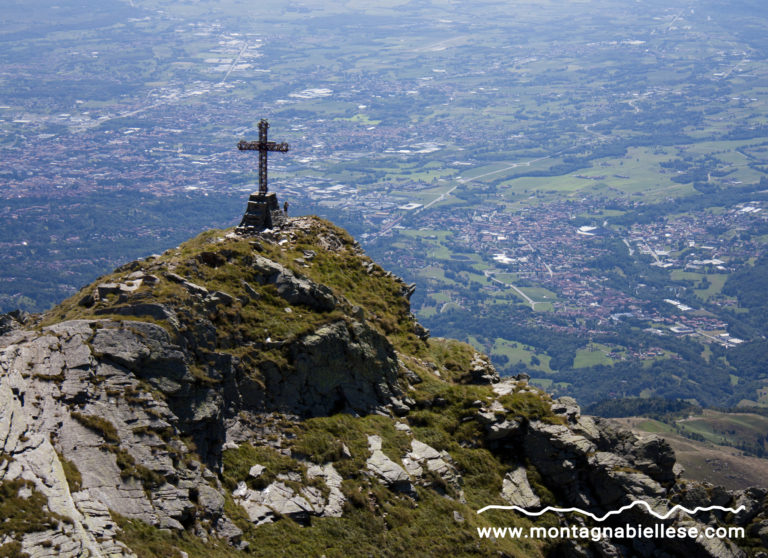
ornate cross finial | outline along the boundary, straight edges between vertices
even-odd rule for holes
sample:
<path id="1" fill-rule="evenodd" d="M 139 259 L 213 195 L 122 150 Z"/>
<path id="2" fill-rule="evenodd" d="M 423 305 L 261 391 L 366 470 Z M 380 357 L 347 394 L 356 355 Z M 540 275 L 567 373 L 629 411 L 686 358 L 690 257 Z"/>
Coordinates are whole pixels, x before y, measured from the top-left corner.
<path id="1" fill-rule="evenodd" d="M 237 146 L 240 151 L 249 150 L 254 150 L 259 151 L 259 194 L 264 196 L 268 192 L 267 179 L 267 155 L 269 151 L 278 152 L 285 152 L 289 151 L 289 145 L 286 143 L 269 142 L 267 139 L 269 125 L 266 119 L 261 119 L 258 125 L 259 129 L 259 140 L 249 142 L 242 139 Z"/>

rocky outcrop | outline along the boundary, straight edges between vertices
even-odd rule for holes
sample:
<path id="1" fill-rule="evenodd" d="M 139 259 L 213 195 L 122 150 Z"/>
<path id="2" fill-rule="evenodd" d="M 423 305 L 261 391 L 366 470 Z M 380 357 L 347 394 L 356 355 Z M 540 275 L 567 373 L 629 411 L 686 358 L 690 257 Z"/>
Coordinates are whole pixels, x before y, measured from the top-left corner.
<path id="1" fill-rule="evenodd" d="M 311 514 L 321 515 L 322 509 L 318 513 L 304 496 L 295 492 L 292 488 L 281 482 L 274 482 L 262 490 L 250 490 L 243 482 L 233 494 L 238 503 L 243 506 L 252 522 L 257 525 L 271 523 L 281 516 L 289 517 L 301 523 L 307 523 Z M 322 501 L 320 495 L 308 493 L 311 499 Z"/>
<path id="2" fill-rule="evenodd" d="M 327 501 L 323 507 L 320 515 L 327 517 L 341 517 L 343 513 L 343 508 L 346 498 L 341 489 L 342 479 L 341 475 L 337 472 L 332 463 L 327 463 L 323 466 L 313 465 L 308 467 L 307 472 L 308 479 L 321 478 L 328 489 L 328 497 Z"/>
<path id="3" fill-rule="evenodd" d="M 631 499 L 660 498 L 666 496 L 666 489 L 654 478 L 640 470 L 634 454 L 626 448 L 620 453 L 616 451 L 599 451 L 600 438 L 591 438 L 585 429 L 578 434 L 566 425 L 550 424 L 536 421 L 529 424 L 525 433 L 524 444 L 526 456 L 548 482 L 559 487 L 570 503 L 577 506 L 590 506 L 599 505 L 611 509 L 619 507 Z M 672 471 L 662 470 L 658 477 L 667 477 Z M 636 439 L 632 448 L 645 443 Z M 655 465 L 661 470 L 663 461 Z"/>
<path id="4" fill-rule="evenodd" d="M 382 440 L 379 436 L 373 435 L 368 437 L 369 450 L 371 454 L 366 463 L 367 468 L 370 473 L 384 484 L 394 490 L 412 495 L 415 493 L 409 474 L 398 464 L 387 456 L 382 450 Z"/>
<path id="5" fill-rule="evenodd" d="M 459 494 L 461 490 L 462 479 L 449 453 L 445 451 L 439 452 L 432 447 L 416 439 L 411 439 L 411 449 L 402 460 L 404 466 L 409 475 L 415 478 L 419 484 L 432 486 L 436 485 L 429 477 L 435 477 L 439 478 L 438 489 L 442 485 L 455 494 Z"/>
<path id="6" fill-rule="evenodd" d="M 506 475 L 503 481 L 501 494 L 502 498 L 510 504 L 518 506 L 527 509 L 535 509 L 541 507 L 541 500 L 534 492 L 528 480 L 526 470 L 521 466 Z"/>
<path id="7" fill-rule="evenodd" d="M 397 359 L 391 344 L 367 325 L 356 321 L 340 321 L 322 327 L 291 345 L 289 349 L 291 368 L 286 371 L 268 371 L 265 375 L 266 391 L 277 407 L 315 416 L 347 410 L 363 413 L 370 412 L 383 404 L 389 404 L 400 392 L 397 382 Z"/>
<path id="8" fill-rule="evenodd" d="M 386 340 L 362 324 L 336 322 L 300 339 L 289 349 L 293 366 L 289 370 L 264 369 L 264 384 L 257 398 L 246 399 L 247 390 L 239 391 L 240 397 L 226 401 L 223 395 L 253 381 L 227 354 L 220 357 L 216 377 L 202 379 L 194 372 L 195 358 L 173 341 L 165 329 L 152 323 L 83 320 L 63 323 L 44 329 L 42 334 L 14 330 L 2 338 L 5 345 L 0 351 L 2 413 L 0 428 L 4 429 L 0 451 L 14 458 L 3 478 L 34 477 L 49 498 L 60 503 L 54 509 L 74 515 L 80 513 L 70 498 L 56 450 L 81 469 L 83 487 L 95 506 L 108 504 L 111 510 L 164 527 L 178 528 L 207 516 L 215 520 L 221 517 L 223 503 L 209 497 L 203 507 L 193 505 L 190 491 L 206 483 L 202 475 L 205 466 L 216 468 L 226 433 L 227 416 L 236 416 L 245 407 L 252 412 L 275 408 L 313 416 L 340 411 L 368 412 L 389 403 L 396 389 L 396 358 Z M 180 437 L 191 436 L 204 463 L 183 461 L 187 450 Z M 256 502 L 281 514 L 288 513 L 273 499 Z M 342 498 L 337 491 L 331 513 L 336 514 Z M 325 470 L 330 479 L 333 470 Z"/>
<path id="9" fill-rule="evenodd" d="M 30 320 L 29 314 L 20 310 L 17 310 L 0 315 L 0 336 L 5 335 L 15 330 L 23 329 L 25 324 Z"/>
<path id="10" fill-rule="evenodd" d="M 438 491 L 449 497 L 463 499 L 463 493 L 461 488 L 463 480 L 452 458 L 448 452 L 440 452 L 415 438 L 410 439 L 411 450 L 401 457 L 402 466 L 382 452 L 382 438 L 375 435 L 369 435 L 368 440 L 370 455 L 367 460 L 366 465 L 370 474 L 392 490 L 416 497 L 415 485 L 426 486 Z M 412 432 L 408 428 L 407 433 L 412 437 Z"/>
<path id="11" fill-rule="evenodd" d="M 406 299 L 412 288 L 363 257 L 359 246 L 339 232 L 308 219 L 245 240 L 235 235 L 213 236 L 194 251 L 186 247 L 143 263 L 133 262 L 81 292 L 58 314 L 82 319 L 50 320 L 47 328 L 20 313 L 0 317 L 0 483 L 12 483 L 17 498 L 40 499 L 41 528 L 24 533 L 8 532 L 0 522 L 0 553 L 7 542 L 32 556 L 135 556 L 118 538 L 120 517 L 205 540 L 218 539 L 245 550 L 249 533 L 265 524 L 290 520 L 306 526 L 332 517 L 342 529 L 348 513 L 391 529 L 436 501 L 457 530 L 474 524 L 464 491 L 474 490 L 528 510 L 554 504 L 603 513 L 640 499 L 664 513 L 677 503 L 690 507 L 716 505 L 746 508 L 733 518 L 715 512 L 671 517 L 665 525 L 720 525 L 727 521 L 743 526 L 754 540 L 768 541 L 767 493 L 761 489 L 733 492 L 680 479 L 671 447 L 658 437 L 639 438 L 600 419 L 582 416 L 575 399 L 552 400 L 520 376 L 501 380 L 488 359 L 467 346 L 433 339 L 414 320 Z M 566 556 L 740 556 L 739 550 L 726 540 L 646 541 L 583 541 L 566 548 Z M 358 283 L 381 278 L 380 299 L 363 308 L 367 291 L 352 305 L 345 295 L 306 276 L 317 266 L 327 271 L 341 250 L 351 258 L 341 262 Z M 642 508 L 634 508 L 620 520 L 648 526 L 657 521 Z M 561 516 L 562 525 L 588 525 L 581 516 Z"/>
<path id="12" fill-rule="evenodd" d="M 30 479 L 47 497 L 50 510 L 73 520 L 75 528 L 69 534 L 95 555 L 108 555 L 121 546 L 113 538 L 117 531 L 107 509 L 129 518 L 137 518 L 158 526 L 180 529 L 191 521 L 206 519 L 216 521 L 223 516 L 222 505 L 197 509 L 190 494 L 206 483 L 203 463 L 184 457 L 188 450 L 179 437 L 184 426 L 165 399 L 149 394 L 144 385 L 153 385 L 171 398 L 191 393 L 192 376 L 186 368 L 184 355 L 170 343 L 163 329 L 148 323 L 122 324 L 111 322 L 80 321 L 63 323 L 44 329 L 42 334 L 26 332 L 2 338 L 5 345 L 0 351 L 0 400 L 1 453 L 12 459 L 0 476 L 3 480 Z M 78 470 L 80 489 L 72 492 L 64 472 L 66 467 Z"/>
<path id="13" fill-rule="evenodd" d="M 690 508 L 718 505 L 737 508 L 744 502 L 752 502 L 735 522 L 751 526 L 756 534 L 760 532 L 761 524 L 755 520 L 766 501 L 765 492 L 731 493 L 723 489 L 680 480 L 672 449 L 663 439 L 656 436 L 639 437 L 600 418 L 582 416 L 575 399 L 565 397 L 549 402 L 550 416 L 539 420 L 516 416 L 514 409 L 505 407 L 518 397 L 532 395 L 536 390 L 520 379 L 505 379 L 492 387 L 498 398 L 477 408 L 476 420 L 484 428 L 486 440 L 505 454 L 524 457 L 525 462 L 535 469 L 539 483 L 556 496 L 560 507 L 574 506 L 601 516 L 639 499 L 649 503 L 657 514 L 665 514 L 677 503 Z M 573 541 L 565 543 L 569 555 L 588 556 L 656 556 L 657 547 L 639 539 L 631 542 L 602 540 L 599 545 Z M 503 478 L 500 495 L 509 504 L 535 511 L 545 505 L 530 480 L 524 466 L 519 465 Z M 697 538 L 665 542 L 665 549 L 674 555 L 712 557 L 739 557 L 745 555 L 730 540 Z M 666 526 L 704 528 L 704 523 L 715 525 L 726 516 L 706 513 L 693 516 L 678 514 L 662 522 Z M 608 520 L 600 525 L 615 526 L 625 522 L 638 525 L 651 526 L 661 522 L 644 508 L 636 507 L 616 519 Z M 583 517 L 574 517 L 575 524 L 583 524 Z"/>
<path id="14" fill-rule="evenodd" d="M 290 349 L 293 366 L 290 371 L 266 368 L 257 397 L 247 397 L 251 376 L 226 355 L 219 358 L 216 377 L 202 379 L 194 372 L 195 357 L 173 342 L 166 329 L 151 323 L 83 320 L 57 324 L 38 333 L 12 328 L 2 337 L 0 391 L 0 452 L 13 460 L 0 472 L 0 480 L 29 479 L 47 496 L 52 511 L 75 520 L 74 529 L 63 524 L 59 533 L 40 538 L 41 542 L 68 536 L 59 546 L 63 555 L 79 556 L 86 547 L 95 555 L 131 555 L 113 538 L 117 530 L 106 514 L 106 509 L 165 528 L 178 529 L 204 520 L 237 545 L 241 532 L 223 513 L 224 497 L 209 487 L 203 473 L 218 466 L 228 418 L 245 407 L 251 412 L 277 408 L 310 415 L 328 414 L 341 410 L 368 412 L 388 404 L 396 391 L 396 359 L 386 340 L 362 324 L 334 323 L 298 340 Z M 274 514 L 304 520 L 311 515 L 339 516 L 344 501 L 340 478 L 329 464 L 315 474 L 326 479 L 330 492 L 329 500 L 319 505 L 322 498 L 308 487 L 306 494 L 295 494 L 279 482 L 263 493 L 252 492 L 240 499 L 256 523 L 268 521 Z M 60 455 L 79 469 L 83 490 L 72 493 L 68 488 Z M 181 439 L 187 435 L 195 441 L 196 454 L 190 454 Z M 32 536 L 23 548 L 34 548 L 36 539 Z M 224 394 L 230 392 L 239 395 L 225 402 Z M 186 458 L 201 455 L 202 462 Z"/>
<path id="15" fill-rule="evenodd" d="M 328 311 L 334 309 L 337 303 L 329 288 L 311 281 L 306 278 L 298 276 L 290 270 L 279 264 L 257 254 L 254 257 L 252 265 L 257 272 L 261 284 L 274 284 L 278 294 L 288 302 L 292 304 L 304 305 L 319 311 Z"/>
<path id="16" fill-rule="evenodd" d="M 474 353 L 470 366 L 469 375 L 470 383 L 481 384 L 493 384 L 500 381 L 500 377 L 494 366 L 491 363 L 488 357 L 479 353 Z"/>

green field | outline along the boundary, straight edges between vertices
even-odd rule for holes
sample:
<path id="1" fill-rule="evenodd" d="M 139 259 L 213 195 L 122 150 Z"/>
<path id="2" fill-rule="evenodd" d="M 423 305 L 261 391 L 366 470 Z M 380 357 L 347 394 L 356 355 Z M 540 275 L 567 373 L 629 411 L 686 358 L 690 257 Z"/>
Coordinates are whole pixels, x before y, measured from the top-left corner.
<path id="1" fill-rule="evenodd" d="M 705 439 L 714 443 L 737 446 L 741 443 L 755 443 L 755 440 L 762 439 L 768 431 L 768 418 L 760 415 L 745 413 L 725 413 L 709 410 L 705 410 L 702 416 L 694 416 L 677 423 L 683 431 L 691 432 L 700 435 Z"/>
<path id="2" fill-rule="evenodd" d="M 706 289 L 694 289 L 694 291 L 699 298 L 706 301 L 720 293 L 724 284 L 728 277 L 726 273 L 717 273 L 711 274 L 675 270 L 670 275 L 671 279 L 675 281 L 685 280 L 692 281 L 697 285 L 701 283 L 702 279 L 705 278 L 709 284 Z"/>
<path id="3" fill-rule="evenodd" d="M 546 373 L 552 373 L 549 363 L 551 358 L 547 355 L 537 353 L 533 350 L 524 346 L 523 344 L 498 338 L 495 341 L 491 351 L 491 355 L 504 355 L 508 357 L 510 364 L 523 364 L 534 370 L 539 370 Z M 539 364 L 534 364 L 537 359 Z"/>
<path id="4" fill-rule="evenodd" d="M 540 287 L 519 287 L 523 292 L 536 302 L 550 302 L 557 299 L 557 295 L 553 292 L 547 289 Z"/>
<path id="5" fill-rule="evenodd" d="M 598 365 L 611 365 L 615 362 L 605 354 L 612 350 L 607 346 L 596 343 L 590 343 L 587 348 L 577 350 L 574 362 L 574 368 L 580 368 Z"/>

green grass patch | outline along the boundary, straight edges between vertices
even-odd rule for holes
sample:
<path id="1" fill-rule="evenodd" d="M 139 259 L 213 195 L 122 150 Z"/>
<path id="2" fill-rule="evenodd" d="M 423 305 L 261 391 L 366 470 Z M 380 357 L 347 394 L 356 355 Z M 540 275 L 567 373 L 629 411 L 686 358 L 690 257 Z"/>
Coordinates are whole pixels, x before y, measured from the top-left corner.
<path id="1" fill-rule="evenodd" d="M 55 529 L 62 523 L 71 523 L 70 519 L 48 511 L 46 496 L 35 489 L 34 482 L 22 479 L 9 480 L 0 482 L 0 531 L 0 542 L 9 539 L 20 538 L 25 534 Z M 14 555 L 21 557 L 22 553 Z"/>
<path id="2" fill-rule="evenodd" d="M 76 492 L 82 489 L 82 476 L 75 463 L 65 458 L 61 453 L 57 452 L 57 455 L 64 471 L 66 477 L 70 492 Z"/>
<path id="3" fill-rule="evenodd" d="M 113 516 L 120 528 L 118 539 L 125 544 L 135 553 L 143 558 L 182 558 L 185 554 L 191 558 L 239 558 L 253 555 L 246 552 L 236 550 L 226 542 L 214 538 L 204 541 L 185 531 L 179 531 L 156 528 L 136 519 L 129 519 L 113 513 Z"/>
<path id="4" fill-rule="evenodd" d="M 223 471 L 222 478 L 224 484 L 229 490 L 234 490 L 240 482 L 245 481 L 253 488 L 263 489 L 273 481 L 278 473 L 301 473 L 305 470 L 296 460 L 282 454 L 273 448 L 262 446 L 254 446 L 250 444 L 241 444 L 238 448 L 225 450 L 222 454 Z M 264 472 L 256 479 L 249 477 L 249 471 L 255 465 L 261 465 L 265 467 Z"/>
<path id="5" fill-rule="evenodd" d="M 471 345 L 451 339 L 439 338 L 429 338 L 427 352 L 431 361 L 437 364 L 441 370 L 441 375 L 445 380 L 457 382 L 462 382 L 468 380 L 468 372 L 474 356 L 477 352 Z"/>
<path id="6" fill-rule="evenodd" d="M 517 392 L 512 394 L 504 395 L 499 398 L 499 402 L 507 409 L 509 418 L 517 419 L 522 418 L 526 420 L 539 420 L 554 424 L 563 424 L 564 418 L 554 415 L 551 409 L 551 401 L 546 395 L 537 393 L 525 392 Z"/>
<path id="7" fill-rule="evenodd" d="M 77 412 L 72 412 L 71 416 L 81 424 L 87 428 L 98 434 L 108 443 L 115 444 L 119 444 L 120 440 L 119 436 L 115 427 L 110 421 L 102 417 L 91 415 L 87 415 Z"/>
<path id="8" fill-rule="evenodd" d="M 614 361 L 605 354 L 612 350 L 607 346 L 595 343 L 590 343 L 586 348 L 577 350 L 574 360 L 573 368 L 581 368 L 599 365 L 613 365 Z"/>

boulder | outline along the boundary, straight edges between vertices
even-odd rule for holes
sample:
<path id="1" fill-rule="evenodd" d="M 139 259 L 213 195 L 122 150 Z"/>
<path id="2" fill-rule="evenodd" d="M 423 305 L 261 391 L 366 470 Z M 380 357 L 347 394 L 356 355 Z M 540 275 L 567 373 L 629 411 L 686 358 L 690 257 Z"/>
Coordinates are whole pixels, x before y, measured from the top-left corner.
<path id="1" fill-rule="evenodd" d="M 414 438 L 411 442 L 411 449 L 401 461 L 409 475 L 419 479 L 421 484 L 429 485 L 433 484 L 429 478 L 428 473 L 438 476 L 446 486 L 452 488 L 456 494 L 460 491 L 462 479 L 451 458 L 447 452 L 439 452 L 432 447 Z"/>
<path id="2" fill-rule="evenodd" d="M 320 514 L 325 517 L 341 517 L 343 513 L 343 506 L 346 499 L 341 489 L 342 479 L 341 475 L 336 471 L 332 463 L 328 463 L 322 466 L 316 465 L 310 466 L 307 470 L 307 474 L 308 478 L 319 478 L 323 479 L 329 491 L 328 498 Z"/>
<path id="3" fill-rule="evenodd" d="M 531 510 L 541 506 L 541 502 L 538 496 L 536 496 L 528 480 L 526 471 L 524 467 L 518 466 L 514 471 L 507 473 L 503 480 L 501 497 L 510 504 L 518 506 L 522 508 Z"/>
<path id="4" fill-rule="evenodd" d="M 260 477 L 263 472 L 264 472 L 266 468 L 262 465 L 256 464 L 251 467 L 249 471 L 249 477 L 256 478 Z"/>
<path id="5" fill-rule="evenodd" d="M 216 517 L 220 516 L 223 510 L 225 502 L 225 497 L 217 490 L 207 484 L 201 484 L 196 488 L 197 496 L 197 503 L 202 513 L 206 516 L 211 516 Z"/>
<path id="6" fill-rule="evenodd" d="M 516 433 L 522 424 L 518 421 L 514 420 L 501 419 L 490 424 L 486 428 L 487 433 L 486 438 L 488 441 L 500 440 L 504 439 Z"/>
<path id="7" fill-rule="evenodd" d="M 381 447 L 381 439 L 378 435 L 368 436 L 369 448 L 371 454 L 366 463 L 367 468 L 370 473 L 381 482 L 391 489 L 397 491 L 414 495 L 415 493 L 410 477 L 406 471 L 382 452 Z"/>
<path id="8" fill-rule="evenodd" d="M 306 278 L 297 276 L 294 272 L 278 263 L 259 255 L 254 255 L 252 265 L 259 275 L 261 284 L 273 284 L 277 289 L 278 294 L 290 304 L 303 305 L 318 311 L 328 311 L 334 309 L 337 303 L 333 294 L 328 287 L 313 282 Z"/>
<path id="9" fill-rule="evenodd" d="M 565 396 L 559 398 L 554 401 L 551 408 L 553 413 L 564 416 L 571 422 L 576 422 L 580 417 L 580 407 L 574 398 Z"/>
<path id="10" fill-rule="evenodd" d="M 487 357 L 478 353 L 474 353 L 473 358 L 470 364 L 469 379 L 470 383 L 477 384 L 494 384 L 500 382 L 500 377 L 495 368 Z"/>

